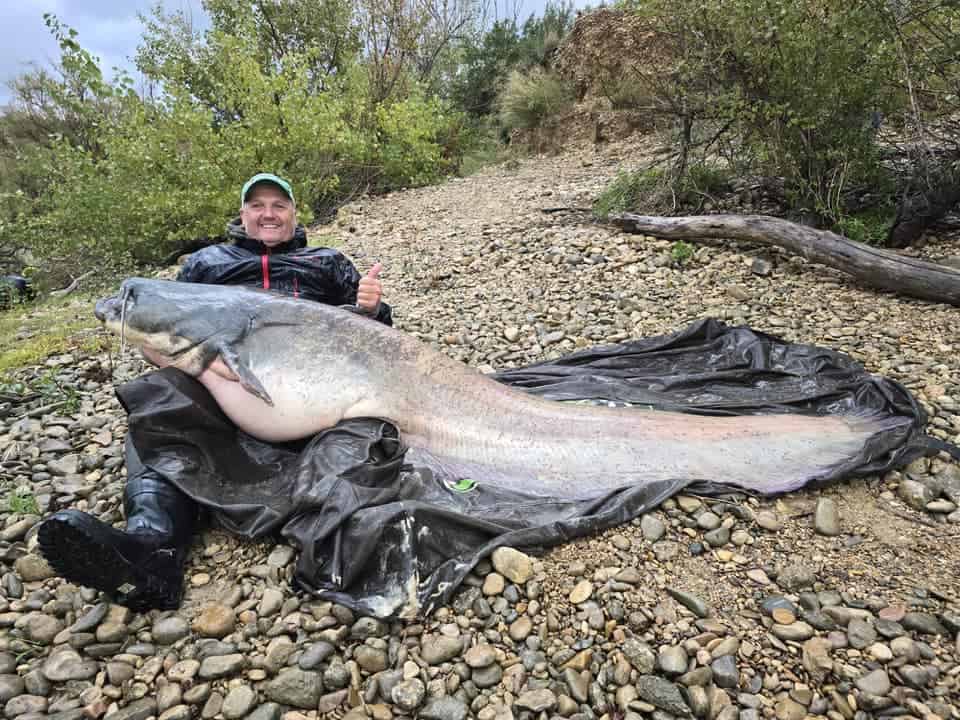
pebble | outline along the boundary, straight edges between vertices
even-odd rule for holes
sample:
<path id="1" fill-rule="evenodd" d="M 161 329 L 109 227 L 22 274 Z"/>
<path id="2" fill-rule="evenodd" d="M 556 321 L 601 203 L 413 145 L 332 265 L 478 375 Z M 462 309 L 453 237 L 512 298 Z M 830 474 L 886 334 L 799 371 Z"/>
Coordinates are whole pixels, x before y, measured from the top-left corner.
<path id="1" fill-rule="evenodd" d="M 151 629 L 151 634 L 154 641 L 160 645 L 171 645 L 189 635 L 190 630 L 186 621 L 182 618 L 178 616 L 172 616 L 156 622 Z"/>
<path id="2" fill-rule="evenodd" d="M 641 521 L 641 531 L 645 539 L 649 542 L 653 543 L 663 538 L 666 533 L 666 526 L 655 514 L 647 513 L 642 516 Z"/>
<path id="3" fill-rule="evenodd" d="M 788 624 L 782 624 L 774 623 L 771 630 L 774 635 L 781 640 L 800 641 L 806 640 L 813 637 L 815 631 L 808 623 L 801 621 Z"/>
<path id="4" fill-rule="evenodd" d="M 688 659 L 686 651 L 681 646 L 666 646 L 661 648 L 657 660 L 657 665 L 661 671 L 669 675 L 675 676 L 685 673 L 688 667 Z"/>
<path id="5" fill-rule="evenodd" d="M 491 556 L 491 561 L 497 572 L 513 583 L 523 586 L 533 575 L 533 561 L 531 557 L 513 548 L 507 547 L 502 547 L 494 550 Z"/>
<path id="6" fill-rule="evenodd" d="M 283 668 L 276 677 L 267 683 L 264 688 L 265 695 L 270 701 L 303 709 L 316 709 L 322 692 L 322 684 L 320 676 L 316 672 L 302 670 L 298 668 Z"/>
<path id="7" fill-rule="evenodd" d="M 570 602 L 574 604 L 579 604 L 584 602 L 590 598 L 593 593 L 594 588 L 592 583 L 588 580 L 583 580 L 578 582 L 569 595 Z"/>
<path id="8" fill-rule="evenodd" d="M 652 675 L 643 675 L 637 681 L 636 687 L 639 697 L 657 708 L 674 715 L 685 716 L 690 715 L 690 708 L 683 699 L 678 687 L 674 684 L 662 678 Z"/>
<path id="9" fill-rule="evenodd" d="M 709 609 L 705 602 L 701 598 L 694 594 L 671 587 L 666 588 L 669 595 L 682 605 L 694 613 L 697 617 L 704 618 L 708 617 L 710 613 Z"/>
<path id="10" fill-rule="evenodd" d="M 765 510 L 757 513 L 755 517 L 755 520 L 758 526 L 769 532 L 779 532 L 783 526 L 775 513 L 771 511 Z"/>
<path id="11" fill-rule="evenodd" d="M 425 662 L 431 665 L 438 665 L 453 659 L 459 655 L 462 649 L 462 642 L 459 638 L 455 638 L 443 636 L 435 636 L 431 638 L 423 641 L 421 645 L 421 656 Z"/>
<path id="12" fill-rule="evenodd" d="M 833 499 L 825 497 L 820 497 L 817 503 L 814 516 L 814 527 L 816 532 L 821 535 L 828 536 L 836 536 L 841 534 L 841 520 L 839 510 L 836 503 Z"/>
<path id="13" fill-rule="evenodd" d="M 218 604 L 212 604 L 205 607 L 195 619 L 192 626 L 193 631 L 202 637 L 217 638 L 223 638 L 232 633 L 236 625 L 236 614 L 233 608 Z"/>

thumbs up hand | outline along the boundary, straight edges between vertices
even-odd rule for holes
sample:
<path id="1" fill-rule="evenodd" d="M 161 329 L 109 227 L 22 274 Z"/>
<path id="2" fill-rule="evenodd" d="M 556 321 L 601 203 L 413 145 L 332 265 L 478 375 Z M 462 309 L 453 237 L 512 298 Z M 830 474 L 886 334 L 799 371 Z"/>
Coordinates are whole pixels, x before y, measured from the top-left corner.
<path id="1" fill-rule="evenodd" d="M 358 284 L 357 297 L 357 307 L 370 314 L 376 313 L 380 303 L 382 295 L 382 288 L 381 281 L 377 278 L 382 270 L 382 263 L 376 262 L 366 275 L 361 278 Z"/>

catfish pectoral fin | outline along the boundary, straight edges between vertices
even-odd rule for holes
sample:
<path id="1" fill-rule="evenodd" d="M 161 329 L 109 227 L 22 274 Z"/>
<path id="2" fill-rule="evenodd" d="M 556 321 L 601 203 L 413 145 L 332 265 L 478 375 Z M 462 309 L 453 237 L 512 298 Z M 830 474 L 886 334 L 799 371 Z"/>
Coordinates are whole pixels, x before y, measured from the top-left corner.
<path id="1" fill-rule="evenodd" d="M 229 370 L 234 373 L 241 386 L 248 392 L 257 397 L 270 406 L 274 405 L 273 400 L 254 373 L 240 359 L 236 351 L 232 346 L 225 344 L 218 348 L 219 357 Z"/>

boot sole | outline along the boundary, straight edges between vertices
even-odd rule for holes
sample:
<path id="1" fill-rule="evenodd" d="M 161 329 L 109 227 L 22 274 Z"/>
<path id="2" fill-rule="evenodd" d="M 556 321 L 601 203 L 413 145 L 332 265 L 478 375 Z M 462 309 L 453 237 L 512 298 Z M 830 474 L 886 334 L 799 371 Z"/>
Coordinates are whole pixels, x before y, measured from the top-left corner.
<path id="1" fill-rule="evenodd" d="M 50 518 L 41 525 L 37 537 L 42 553 L 52 568 L 63 577 L 76 583 L 102 591 L 114 597 L 116 602 L 138 612 L 145 612 L 152 609 L 170 610 L 179 608 L 182 587 L 172 587 L 168 581 L 129 561 L 110 544 L 101 538 L 102 533 L 97 526 L 97 521 L 78 513 L 68 518 Z"/>

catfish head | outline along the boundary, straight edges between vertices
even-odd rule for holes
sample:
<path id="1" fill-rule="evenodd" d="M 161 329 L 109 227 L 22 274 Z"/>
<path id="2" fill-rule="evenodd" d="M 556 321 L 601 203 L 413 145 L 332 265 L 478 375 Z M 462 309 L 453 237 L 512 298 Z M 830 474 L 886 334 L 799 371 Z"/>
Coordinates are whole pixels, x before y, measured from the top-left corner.
<path id="1" fill-rule="evenodd" d="M 240 359 L 237 348 L 256 323 L 258 311 L 267 298 L 249 290 L 224 286 L 138 278 L 131 278 L 124 281 L 117 296 L 101 299 L 95 304 L 95 315 L 110 330 L 140 349 L 146 359 L 158 367 L 174 367 L 197 378 L 208 368 L 229 379 L 239 381 L 244 388 L 269 404 L 271 399 L 259 381 Z"/>

